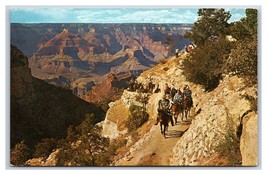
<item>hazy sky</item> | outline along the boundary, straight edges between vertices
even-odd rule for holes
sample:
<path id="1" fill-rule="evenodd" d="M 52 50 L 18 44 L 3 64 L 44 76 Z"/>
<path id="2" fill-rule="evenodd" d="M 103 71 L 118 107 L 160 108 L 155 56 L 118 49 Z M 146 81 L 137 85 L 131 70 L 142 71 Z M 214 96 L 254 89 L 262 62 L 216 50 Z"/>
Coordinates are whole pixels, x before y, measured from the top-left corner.
<path id="1" fill-rule="evenodd" d="M 9 8 L 10 16 L 10 22 L 13 23 L 194 23 L 197 19 L 197 8 Z M 226 10 L 230 12 L 232 16 L 230 22 L 238 20 L 245 16 L 245 8 L 226 8 Z"/>

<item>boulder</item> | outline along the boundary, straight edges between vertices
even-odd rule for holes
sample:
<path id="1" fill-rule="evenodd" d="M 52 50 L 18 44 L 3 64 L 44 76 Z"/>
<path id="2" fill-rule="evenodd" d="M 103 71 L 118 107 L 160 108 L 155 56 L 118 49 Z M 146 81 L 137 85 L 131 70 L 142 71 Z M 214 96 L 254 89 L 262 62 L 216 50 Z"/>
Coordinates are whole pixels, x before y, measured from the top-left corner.
<path id="1" fill-rule="evenodd" d="M 242 133 L 240 141 L 240 149 L 242 157 L 242 165 L 245 166 L 257 166 L 258 162 L 258 120 L 257 115 L 256 113 L 252 113 L 243 119 L 243 126 Z"/>

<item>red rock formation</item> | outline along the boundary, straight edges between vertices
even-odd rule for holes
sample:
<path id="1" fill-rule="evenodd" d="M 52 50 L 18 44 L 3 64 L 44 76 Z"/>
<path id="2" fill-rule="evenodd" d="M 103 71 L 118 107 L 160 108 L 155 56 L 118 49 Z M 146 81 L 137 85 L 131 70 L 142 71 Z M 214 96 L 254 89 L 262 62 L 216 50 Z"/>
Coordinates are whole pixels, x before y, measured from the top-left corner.
<path id="1" fill-rule="evenodd" d="M 89 91 L 86 95 L 85 100 L 89 102 L 98 104 L 106 101 L 110 101 L 114 100 L 115 96 L 120 95 L 119 89 L 113 86 L 114 81 L 117 81 L 117 79 L 115 75 L 113 74 L 107 74 L 105 80 L 101 83 L 94 86 L 92 90 Z"/>

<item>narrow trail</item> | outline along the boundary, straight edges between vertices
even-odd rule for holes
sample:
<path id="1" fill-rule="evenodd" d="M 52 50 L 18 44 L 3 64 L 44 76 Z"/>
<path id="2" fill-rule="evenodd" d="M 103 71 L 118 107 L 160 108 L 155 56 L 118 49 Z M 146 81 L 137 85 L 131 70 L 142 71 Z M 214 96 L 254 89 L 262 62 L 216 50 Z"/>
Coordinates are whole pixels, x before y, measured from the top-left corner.
<path id="1" fill-rule="evenodd" d="M 115 166 L 170 166 L 169 160 L 173 153 L 172 150 L 186 130 L 190 127 L 190 122 L 178 122 L 178 124 L 174 126 L 169 125 L 169 129 L 166 133 L 166 138 L 163 137 L 160 130 L 160 125 L 155 126 L 155 125 L 151 126 L 150 130 L 138 141 L 133 145 L 131 146 L 129 150 L 123 157 L 116 161 Z M 154 123 L 157 115 L 158 101 L 163 97 L 163 90 L 159 93 L 155 93 L 150 96 L 147 108 L 149 115 L 155 120 L 150 120 Z M 160 84 L 160 88 L 162 89 L 166 82 L 170 85 L 170 80 L 166 81 L 161 80 L 157 80 L 156 83 Z M 181 121 L 181 116 L 179 116 L 178 121 Z M 170 72 L 173 74 L 175 72 Z"/>
<path id="2" fill-rule="evenodd" d="M 172 154 L 172 150 L 175 145 L 177 142 L 188 128 L 190 124 L 190 122 L 185 122 L 172 126 L 170 125 L 168 130 L 166 133 L 166 138 L 164 138 L 160 131 L 160 127 L 159 123 L 157 126 L 153 126 L 150 130 L 143 138 L 139 143 L 137 142 L 124 157 L 117 162 L 116 161 L 116 166 L 169 166 L 169 158 Z"/>

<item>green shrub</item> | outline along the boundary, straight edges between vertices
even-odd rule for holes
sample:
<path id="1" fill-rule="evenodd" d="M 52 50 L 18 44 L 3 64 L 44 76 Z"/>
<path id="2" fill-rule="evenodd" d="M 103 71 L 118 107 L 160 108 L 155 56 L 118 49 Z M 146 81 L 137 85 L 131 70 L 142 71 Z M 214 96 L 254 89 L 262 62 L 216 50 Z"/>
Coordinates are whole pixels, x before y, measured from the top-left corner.
<path id="1" fill-rule="evenodd" d="M 142 110 L 142 107 L 135 105 L 131 105 L 129 108 L 129 110 L 131 113 L 135 111 L 140 110 L 138 111 Z"/>
<path id="2" fill-rule="evenodd" d="M 230 46 L 230 42 L 227 41 L 223 38 L 219 38 L 218 40 L 214 41 L 206 41 L 204 45 L 200 46 L 193 50 L 193 51 L 190 58 L 185 60 L 183 63 L 184 71 L 183 73 L 188 81 L 202 85 L 205 89 L 205 90 L 209 91 L 217 87 L 221 78 L 223 71 L 222 67 L 229 56 L 231 47 Z"/>
<path id="3" fill-rule="evenodd" d="M 225 73 L 231 73 L 232 75 L 236 75 L 240 77 L 245 79 L 245 83 L 249 86 L 253 86 L 257 84 L 257 67 L 258 61 L 257 63 L 258 55 L 257 56 L 258 48 L 258 44 L 256 36 L 254 38 L 247 40 L 238 41 L 236 44 L 236 47 L 232 50 L 231 55 L 227 60 L 225 66 L 224 64 L 224 69 Z"/>
<path id="4" fill-rule="evenodd" d="M 118 139 L 120 140 L 115 140 L 112 142 L 111 143 L 108 148 L 107 151 L 100 154 L 96 156 L 96 164 L 99 166 L 109 166 L 112 161 L 113 157 L 117 155 L 117 150 L 122 147 L 126 145 L 127 141 L 126 139 Z"/>
<path id="5" fill-rule="evenodd" d="M 137 129 L 137 128 L 141 127 L 144 123 L 148 121 L 149 116 L 147 112 L 139 110 L 135 110 L 137 111 L 133 111 L 126 121 L 125 126 L 126 124 L 126 126 L 130 132 Z"/>

